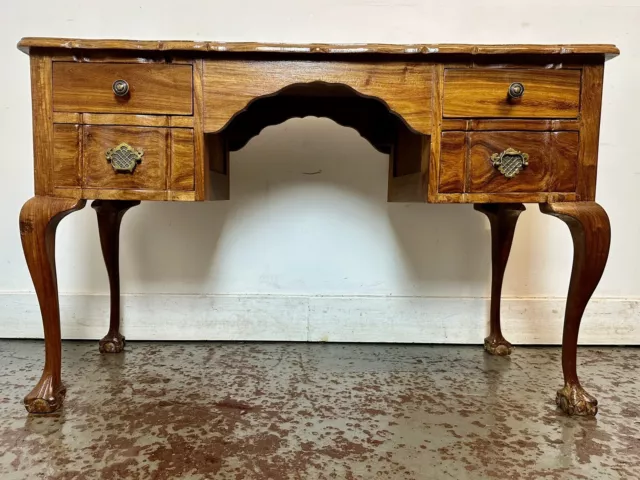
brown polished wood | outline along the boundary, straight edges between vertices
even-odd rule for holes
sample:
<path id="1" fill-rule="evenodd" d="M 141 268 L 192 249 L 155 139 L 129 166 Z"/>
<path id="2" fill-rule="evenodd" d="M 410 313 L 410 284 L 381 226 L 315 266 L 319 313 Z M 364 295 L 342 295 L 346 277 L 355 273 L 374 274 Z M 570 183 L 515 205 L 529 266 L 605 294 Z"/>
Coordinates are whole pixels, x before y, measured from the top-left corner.
<path id="1" fill-rule="evenodd" d="M 308 91 L 315 89 L 318 95 L 325 95 L 326 84 L 338 84 L 349 87 L 361 96 L 383 98 L 388 108 L 403 119 L 411 128 L 420 133 L 429 134 L 431 127 L 431 88 L 433 69 L 430 64 L 415 62 L 319 62 L 299 60 L 262 61 L 210 60 L 204 62 L 204 94 L 205 98 L 204 125 L 206 131 L 217 132 L 223 129 L 235 115 L 244 110 L 255 99 L 276 94 L 281 90 L 292 85 L 309 84 L 302 94 L 313 95 Z"/>
<path id="2" fill-rule="evenodd" d="M 168 145 L 169 130 L 157 128 L 125 127 L 118 126 L 85 126 L 82 149 L 85 169 L 83 184 L 85 188 L 137 189 L 161 190 L 166 188 L 167 181 Z M 117 147 L 123 142 L 144 153 L 141 161 L 132 173 L 124 173 L 116 172 L 106 157 L 107 150 Z"/>
<path id="3" fill-rule="evenodd" d="M 596 257 L 608 235 L 588 212 L 600 211 L 594 207 L 604 62 L 619 53 L 614 45 L 381 45 L 286 44 L 24 38 L 18 47 L 30 55 L 34 154 L 35 199 L 26 204 L 48 236 L 62 213 L 78 208 L 87 199 L 96 200 L 102 248 L 111 283 L 111 326 L 102 349 L 119 350 L 123 341 L 119 332 L 118 234 L 123 212 L 140 201 L 220 201 L 230 199 L 233 168 L 229 153 L 241 148 L 266 127 L 297 117 L 323 116 L 357 131 L 377 150 L 389 156 L 387 199 L 391 202 L 472 203 L 491 221 L 493 261 L 491 328 L 486 349 L 503 354 L 512 348 L 500 334 L 500 290 L 517 218 L 525 202 L 548 204 L 543 210 L 570 208 L 581 227 L 573 237 L 587 237 L 575 262 L 579 271 L 589 270 L 591 249 Z M 58 358 L 48 353 L 44 379 L 27 405 L 33 411 L 53 411 L 63 402 Z M 57 297 L 54 268 L 50 276 L 33 278 L 43 309 L 48 351 L 59 351 L 60 336 L 51 325 L 57 322 Z M 574 327 L 580 318 L 577 298 L 588 301 L 572 279 L 563 350 L 565 356 L 575 356 Z M 582 396 L 565 357 L 566 392 L 559 404 L 567 413 L 595 413 L 595 408 L 576 406 L 575 398 Z M 37 241 L 28 231 L 25 252 L 30 266 L 52 260 L 37 251 Z M 122 145 L 139 163 L 114 166 L 112 150 Z"/>
<path id="4" fill-rule="evenodd" d="M 25 202 L 20 213 L 20 233 L 25 257 L 37 295 L 42 315 L 45 341 L 45 362 L 42 375 L 36 386 L 24 399 L 25 408 L 31 413 L 50 413 L 61 407 L 66 391 L 61 378 L 61 343 L 60 318 L 55 259 L 55 237 L 58 224 L 68 213 L 84 208 L 85 200 L 36 196 Z"/>
<path id="5" fill-rule="evenodd" d="M 579 136 L 578 132 L 484 131 L 447 131 L 442 133 L 439 184 L 438 191 L 442 193 L 458 193 L 483 194 L 490 198 L 495 194 L 513 194 L 525 196 L 543 192 L 566 193 L 576 193 L 578 164 Z M 492 163 L 492 155 L 506 151 L 509 147 L 528 155 L 528 164 L 522 171 L 512 178 L 507 177 Z"/>
<path id="6" fill-rule="evenodd" d="M 583 86 L 581 102 L 582 106 L 581 124 L 581 140 L 578 161 L 580 166 L 577 176 L 577 192 L 579 200 L 586 201 L 594 201 L 595 197 L 600 123 L 604 68 L 603 63 L 585 64 L 583 71 Z"/>
<path id="7" fill-rule="evenodd" d="M 574 248 L 573 264 L 565 313 L 562 349 L 562 363 L 565 385 L 557 392 L 556 403 L 566 412 L 572 415 L 596 415 L 598 408 L 597 400 L 583 389 L 578 378 L 576 366 L 577 346 L 580 324 L 585 309 L 602 276 L 608 257 L 610 245 L 610 224 L 607 214 L 601 206 L 594 202 L 540 204 L 540 210 L 544 213 L 557 217 L 568 225 L 573 240 Z"/>
<path id="8" fill-rule="evenodd" d="M 510 355 L 514 348 L 503 336 L 501 329 L 500 304 L 504 275 L 510 253 L 516 225 L 519 215 L 525 208 L 523 204 L 514 203 L 512 204 L 475 204 L 474 208 L 488 217 L 491 226 L 492 258 L 492 273 L 490 319 L 490 334 L 484 341 L 485 350 L 492 354 L 502 356 Z"/>
<path id="9" fill-rule="evenodd" d="M 18 48 L 25 53 L 31 53 L 31 49 L 40 48 L 70 50 L 111 50 L 156 51 L 165 52 L 174 51 L 238 53 L 319 54 L 339 54 L 360 55 L 376 53 L 397 55 L 402 54 L 414 55 L 463 54 L 477 55 L 518 54 L 555 55 L 595 54 L 615 56 L 620 53 L 617 47 L 607 44 L 567 44 L 545 45 L 530 44 L 510 45 L 446 44 L 329 44 L 321 43 L 299 44 L 243 42 L 225 42 L 203 41 L 199 42 L 183 41 L 150 41 L 107 39 L 102 40 L 58 38 L 25 37 L 18 44 Z"/>
<path id="10" fill-rule="evenodd" d="M 581 70 L 577 69 L 556 70 L 538 69 L 477 69 L 446 69 L 444 80 L 444 117 L 473 118 L 477 117 L 486 118 L 577 118 L 579 112 L 581 83 Z M 521 83 L 524 87 L 524 94 L 519 99 L 509 99 L 508 92 L 511 83 Z"/>
<path id="11" fill-rule="evenodd" d="M 461 193 L 466 191 L 466 173 L 468 169 L 466 163 L 468 158 L 467 143 L 467 136 L 465 132 L 455 131 L 442 133 L 440 145 L 440 161 L 439 182 L 438 191 L 442 193 Z"/>
<path id="12" fill-rule="evenodd" d="M 120 63 L 100 64 L 69 62 L 53 62 L 53 108 L 55 112 L 78 112 L 99 113 L 192 115 L 192 69 L 191 65 L 133 64 Z M 115 95 L 113 85 L 116 80 L 126 80 L 130 91 L 124 96 Z"/>
<path id="13" fill-rule="evenodd" d="M 120 286 L 119 263 L 119 237 L 121 221 L 125 213 L 131 208 L 140 204 L 140 201 L 113 200 L 94 200 L 91 205 L 97 214 L 100 242 L 109 280 L 110 292 L 110 321 L 108 333 L 99 341 L 99 349 L 101 353 L 118 353 L 123 351 L 125 343 L 125 338 L 120 332 Z"/>
<path id="14" fill-rule="evenodd" d="M 80 187 L 82 183 L 81 173 L 82 169 L 81 147 L 82 141 L 82 129 L 80 125 L 74 124 L 54 124 L 53 129 L 53 156 L 55 160 L 53 166 L 52 183 L 54 187 Z"/>
<path id="15" fill-rule="evenodd" d="M 467 136 L 469 162 L 468 171 L 468 193 L 527 193 L 551 191 L 556 192 L 575 192 L 575 182 L 572 184 L 565 181 L 554 181 L 555 177 L 575 179 L 577 171 L 578 132 L 470 132 Z M 528 165 L 519 174 L 509 179 L 492 164 L 491 155 L 503 152 L 509 148 L 529 154 Z"/>

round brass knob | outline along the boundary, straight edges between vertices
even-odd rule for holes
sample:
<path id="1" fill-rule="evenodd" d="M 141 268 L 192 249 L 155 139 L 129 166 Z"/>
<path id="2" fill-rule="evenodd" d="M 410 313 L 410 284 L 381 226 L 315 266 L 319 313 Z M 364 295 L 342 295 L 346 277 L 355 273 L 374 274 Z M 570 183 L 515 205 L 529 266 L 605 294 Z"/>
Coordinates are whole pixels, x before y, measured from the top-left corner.
<path id="1" fill-rule="evenodd" d="M 523 84 L 518 82 L 514 82 L 509 86 L 508 93 L 509 97 L 515 99 L 515 98 L 519 98 L 523 96 L 525 88 Z"/>
<path id="2" fill-rule="evenodd" d="M 113 91 L 116 96 L 122 97 L 126 96 L 129 92 L 129 84 L 124 80 L 119 79 L 114 82 L 112 86 Z"/>

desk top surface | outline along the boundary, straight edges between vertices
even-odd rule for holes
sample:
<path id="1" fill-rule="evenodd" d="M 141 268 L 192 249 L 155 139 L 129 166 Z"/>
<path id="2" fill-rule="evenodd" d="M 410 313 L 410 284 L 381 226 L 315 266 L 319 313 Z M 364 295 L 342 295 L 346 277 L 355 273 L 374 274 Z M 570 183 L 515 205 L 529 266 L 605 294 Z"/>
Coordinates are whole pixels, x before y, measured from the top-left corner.
<path id="1" fill-rule="evenodd" d="M 81 39 L 25 37 L 17 44 L 20 50 L 28 54 L 31 48 L 96 50 L 170 51 L 217 52 L 245 53 L 316 54 L 393 54 L 398 55 L 467 54 L 476 55 L 493 54 L 526 54 L 549 55 L 586 54 L 598 54 L 610 57 L 618 55 L 619 51 L 615 45 L 607 44 L 561 44 L 545 45 L 523 44 L 504 45 L 462 44 L 329 44 L 321 43 L 299 44 L 271 43 L 188 41 L 177 40 L 171 41 L 148 41 L 105 39 Z"/>

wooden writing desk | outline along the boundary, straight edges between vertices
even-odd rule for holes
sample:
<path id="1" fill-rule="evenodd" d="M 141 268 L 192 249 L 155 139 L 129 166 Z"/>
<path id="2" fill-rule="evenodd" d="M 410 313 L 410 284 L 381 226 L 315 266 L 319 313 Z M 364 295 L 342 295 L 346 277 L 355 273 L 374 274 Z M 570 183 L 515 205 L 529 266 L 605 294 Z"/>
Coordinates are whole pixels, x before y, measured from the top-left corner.
<path id="1" fill-rule="evenodd" d="M 143 200 L 197 201 L 229 199 L 229 152 L 240 149 L 265 127 L 294 117 L 323 116 L 355 129 L 379 151 L 389 154 L 388 201 L 395 202 L 470 203 L 491 220 L 493 271 L 489 338 L 484 339 L 487 352 L 506 356 L 513 350 L 500 331 L 501 286 L 518 216 L 524 209 L 523 203 L 538 203 L 542 212 L 558 217 L 570 227 L 575 252 L 565 315 L 562 358 L 565 385 L 556 395 L 556 402 L 567 414 L 596 415 L 598 402 L 580 386 L 576 371 L 576 350 L 581 316 L 600 279 L 608 256 L 610 236 L 609 218 L 595 200 L 602 85 L 605 60 L 620 53 L 612 45 L 284 45 L 171 41 L 167 42 L 25 38 L 18 47 L 30 55 L 33 108 L 35 196 L 26 202 L 20 214 L 20 230 L 24 251 L 43 315 L 46 351 L 44 373 L 24 402 L 29 413 L 50 413 L 61 407 L 65 392 L 61 379 L 61 339 L 54 249 L 56 228 L 62 217 L 84 207 L 87 199 L 93 199 L 111 290 L 110 332 L 99 342 L 101 352 L 122 352 L 125 338 L 120 334 L 118 249 L 119 226 L 125 212 Z"/>

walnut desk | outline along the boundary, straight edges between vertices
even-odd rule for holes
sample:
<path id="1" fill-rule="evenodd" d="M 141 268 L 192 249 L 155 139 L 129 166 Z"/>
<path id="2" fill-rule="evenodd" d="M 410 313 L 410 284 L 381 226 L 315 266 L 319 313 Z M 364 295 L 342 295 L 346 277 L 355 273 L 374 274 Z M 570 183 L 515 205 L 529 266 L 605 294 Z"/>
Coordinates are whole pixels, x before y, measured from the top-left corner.
<path id="1" fill-rule="evenodd" d="M 503 277 L 518 216 L 524 209 L 523 203 L 538 203 L 542 212 L 559 218 L 569 226 L 575 250 L 565 315 L 562 348 L 564 387 L 557 392 L 556 402 L 567 414 L 596 415 L 598 402 L 581 387 L 576 370 L 576 350 L 581 316 L 605 268 L 610 242 L 610 226 L 606 213 L 595 201 L 602 86 L 605 60 L 620 53 L 613 45 L 299 45 L 166 41 L 139 41 L 24 38 L 18 47 L 30 56 L 33 112 L 35 196 L 26 202 L 20 213 L 20 237 L 43 317 L 46 354 L 43 376 L 24 402 L 29 413 L 49 413 L 61 408 L 65 392 L 61 377 L 61 340 L 55 260 L 55 229 L 64 216 L 83 207 L 89 198 L 97 213 L 99 233 L 111 289 L 110 329 L 99 345 L 102 352 L 122 352 L 125 340 L 120 333 L 119 228 L 124 212 L 144 201 L 201 201 L 229 199 L 229 152 L 240 149 L 265 127 L 294 117 L 323 116 L 355 129 L 378 150 L 389 155 L 388 201 L 393 202 L 468 203 L 489 218 L 492 234 L 492 277 L 490 329 L 484 348 L 491 354 L 508 355 L 513 349 L 500 330 L 500 300 Z"/>

